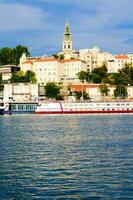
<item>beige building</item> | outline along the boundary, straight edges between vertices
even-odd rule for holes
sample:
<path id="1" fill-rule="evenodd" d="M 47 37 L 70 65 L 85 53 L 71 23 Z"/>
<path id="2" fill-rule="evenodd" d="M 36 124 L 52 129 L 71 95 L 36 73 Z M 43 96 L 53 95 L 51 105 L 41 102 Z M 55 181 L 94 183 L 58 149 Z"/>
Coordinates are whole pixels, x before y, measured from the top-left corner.
<path id="1" fill-rule="evenodd" d="M 87 71 L 87 66 L 86 62 L 82 61 L 82 60 L 78 58 L 76 59 L 70 59 L 66 60 L 66 59 L 62 61 L 63 63 L 63 74 L 61 80 L 65 82 L 79 82 L 79 79 L 77 77 L 77 73 L 83 70 L 83 71 Z"/>
<path id="2" fill-rule="evenodd" d="M 109 73 L 116 73 L 121 69 L 123 68 L 126 63 L 131 63 L 131 57 L 130 59 L 128 55 L 119 54 L 121 55 L 117 55 L 112 58 L 114 59 L 109 60 L 107 63 L 107 68 Z"/>
<path id="3" fill-rule="evenodd" d="M 41 57 L 39 58 L 26 58 L 28 59 L 23 61 L 25 62 L 22 62 L 22 58 L 20 64 L 21 70 L 25 71 L 30 70 L 34 72 L 35 72 L 38 84 L 45 84 L 47 82 L 51 81 L 60 82 L 63 71 L 63 64 L 60 60 L 53 58 L 45 58 Z"/>
<path id="4" fill-rule="evenodd" d="M 133 67 L 133 54 L 129 54 L 127 55 L 129 58 L 129 62 Z"/>
<path id="5" fill-rule="evenodd" d="M 86 62 L 87 62 L 87 70 L 92 71 L 94 68 L 99 67 L 100 67 L 104 64 L 102 63 L 106 63 L 113 58 L 113 55 L 107 52 L 101 52 L 99 48 L 97 47 L 95 47 L 91 49 L 83 49 L 79 50 L 79 57 Z"/>
<path id="6" fill-rule="evenodd" d="M 68 82 L 77 80 L 77 73 L 82 70 L 86 71 L 87 69 L 87 63 L 78 58 L 72 59 L 65 59 L 61 60 L 53 58 L 42 58 L 44 57 L 36 58 L 27 58 L 27 61 L 23 55 L 24 61 L 23 61 L 21 57 L 21 62 L 20 64 L 21 70 L 25 71 L 30 70 L 35 72 L 38 84 L 42 85 L 50 81 L 50 82 L 54 81 L 55 82 L 68 81 Z"/>
<path id="7" fill-rule="evenodd" d="M 101 94 L 100 89 L 100 84 L 90 84 L 86 83 L 82 84 L 80 83 L 76 83 L 75 85 L 75 83 L 71 85 L 71 90 L 72 92 L 77 91 L 86 91 L 91 99 L 91 100 L 95 100 L 98 101 L 96 100 L 107 99 L 113 99 L 114 97 L 114 90 L 116 89 L 116 85 L 111 85 L 107 84 L 108 86 L 108 96 L 106 97 Z M 128 98 L 131 98 L 132 100 L 133 96 L 133 86 L 128 86 L 127 88 Z"/>

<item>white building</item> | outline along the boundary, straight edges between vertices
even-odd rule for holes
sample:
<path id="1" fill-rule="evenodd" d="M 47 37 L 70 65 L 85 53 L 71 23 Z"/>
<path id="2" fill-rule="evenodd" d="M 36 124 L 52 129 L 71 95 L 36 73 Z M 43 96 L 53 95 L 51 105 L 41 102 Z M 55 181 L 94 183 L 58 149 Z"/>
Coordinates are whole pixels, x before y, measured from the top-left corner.
<path id="1" fill-rule="evenodd" d="M 112 54 L 111 54 L 107 52 L 101 52 L 99 48 L 97 47 L 95 47 L 91 49 L 83 49 L 79 50 L 79 57 L 86 62 L 87 62 L 87 70 L 93 71 L 92 70 L 97 67 L 100 67 L 104 64 L 102 63 L 107 63 L 108 61 L 109 60 L 113 58 Z"/>
<path id="2" fill-rule="evenodd" d="M 68 81 L 73 81 L 77 80 L 77 73 L 82 70 L 86 71 L 87 70 L 87 66 L 86 62 L 85 62 L 78 58 L 79 59 L 65 59 L 61 60 L 53 58 L 45 58 L 41 57 L 43 58 L 37 58 L 35 59 L 31 58 L 27 58 L 27 60 L 24 59 L 24 63 L 21 58 L 21 61 L 20 66 L 23 71 L 31 70 L 31 71 L 35 72 L 37 80 L 37 83 L 42 85 L 43 84 L 54 81 L 55 82 Z"/>
<path id="3" fill-rule="evenodd" d="M 36 84 L 24 83 L 20 83 L 18 84 L 5 84 L 4 87 L 4 101 L 8 101 L 9 99 L 13 99 L 13 100 L 21 102 L 25 101 L 34 100 L 38 97 L 38 85 Z"/>
<path id="4" fill-rule="evenodd" d="M 79 79 L 77 77 L 77 73 L 81 71 L 87 71 L 87 66 L 86 62 L 82 61 L 82 60 L 78 58 L 76 59 L 70 59 L 66 60 L 66 59 L 62 61 L 64 66 L 62 67 L 64 67 L 63 74 L 61 80 L 65 82 L 79 82 Z"/>
<path id="5" fill-rule="evenodd" d="M 109 73 L 116 73 L 121 69 L 123 68 L 126 63 L 131 63 L 131 59 L 130 61 L 131 57 L 130 59 L 127 55 L 119 54 L 121 55 L 117 55 L 112 58 L 114 59 L 109 60 L 107 63 L 107 68 Z"/>

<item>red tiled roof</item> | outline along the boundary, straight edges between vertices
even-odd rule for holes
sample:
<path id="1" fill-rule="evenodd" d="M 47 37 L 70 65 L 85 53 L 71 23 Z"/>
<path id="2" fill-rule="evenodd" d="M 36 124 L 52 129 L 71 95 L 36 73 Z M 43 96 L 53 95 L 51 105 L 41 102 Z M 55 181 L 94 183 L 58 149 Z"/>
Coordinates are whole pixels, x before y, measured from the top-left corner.
<path id="1" fill-rule="evenodd" d="M 33 62 L 45 62 L 58 61 L 57 59 L 53 58 L 39 58 L 41 59 L 37 59 Z"/>
<path id="2" fill-rule="evenodd" d="M 27 60 L 22 63 L 23 64 L 32 64 L 32 62 L 28 60 Z"/>
<path id="3" fill-rule="evenodd" d="M 99 84 L 89 84 L 83 83 L 85 84 L 80 83 L 82 84 L 73 84 L 72 83 L 71 88 L 73 92 L 76 91 L 82 91 L 82 87 L 85 92 L 86 90 L 86 88 L 98 88 L 99 86 Z"/>
<path id="4" fill-rule="evenodd" d="M 128 59 L 130 58 L 126 55 L 122 54 L 118 55 L 116 55 L 115 58 L 118 59 Z"/>
<path id="5" fill-rule="evenodd" d="M 59 60 L 64 63 L 66 62 L 69 62 L 82 61 L 81 59 L 77 58 L 73 59 L 65 59 Z"/>
<path id="6" fill-rule="evenodd" d="M 35 62 L 59 62 L 63 63 L 70 62 L 74 62 L 78 61 L 85 62 L 83 61 L 82 60 L 78 58 L 72 59 L 63 59 L 61 60 L 53 58 L 37 58 L 35 59 L 30 59 L 32 60 L 29 59 L 23 62 L 23 64 L 29 64 Z"/>

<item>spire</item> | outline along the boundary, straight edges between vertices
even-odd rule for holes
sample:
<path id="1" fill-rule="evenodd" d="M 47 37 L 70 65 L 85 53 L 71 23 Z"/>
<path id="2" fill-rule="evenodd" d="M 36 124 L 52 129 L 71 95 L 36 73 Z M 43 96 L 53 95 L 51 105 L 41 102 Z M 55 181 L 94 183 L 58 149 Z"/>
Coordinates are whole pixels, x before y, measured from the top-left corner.
<path id="1" fill-rule="evenodd" d="M 68 20 L 66 22 L 64 36 L 64 41 L 66 39 L 67 40 L 71 40 L 71 34 L 69 25 Z"/>
<path id="2" fill-rule="evenodd" d="M 64 32 L 63 45 L 63 51 L 68 51 L 72 50 L 72 38 L 69 25 L 68 20 L 66 20 L 65 31 Z"/>

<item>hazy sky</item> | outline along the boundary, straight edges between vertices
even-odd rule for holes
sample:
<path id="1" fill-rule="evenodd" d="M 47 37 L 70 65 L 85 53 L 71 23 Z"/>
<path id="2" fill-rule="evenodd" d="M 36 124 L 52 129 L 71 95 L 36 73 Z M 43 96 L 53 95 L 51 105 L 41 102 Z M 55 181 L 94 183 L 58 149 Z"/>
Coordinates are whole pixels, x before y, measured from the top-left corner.
<path id="1" fill-rule="evenodd" d="M 91 48 L 94 46 L 98 46 L 101 50 L 109 52 L 113 54 L 122 53 L 133 53 L 133 0 L 0 0 L 0 47 L 14 47 L 19 44 L 28 46 L 32 56 L 47 55 L 60 51 L 62 47 L 62 41 L 66 19 L 68 19 L 73 39 L 73 48 L 76 49 Z"/>

